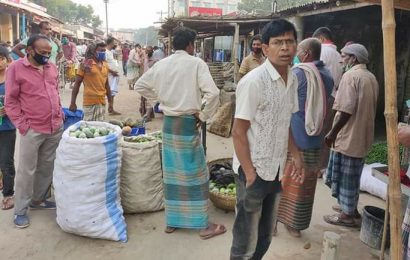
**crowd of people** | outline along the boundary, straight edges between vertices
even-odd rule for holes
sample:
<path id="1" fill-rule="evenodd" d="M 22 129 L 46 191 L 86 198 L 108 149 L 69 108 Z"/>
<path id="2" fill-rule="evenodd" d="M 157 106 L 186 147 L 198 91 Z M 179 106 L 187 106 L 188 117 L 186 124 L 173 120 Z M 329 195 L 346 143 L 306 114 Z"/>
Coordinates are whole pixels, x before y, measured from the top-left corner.
<path id="1" fill-rule="evenodd" d="M 232 133 L 234 148 L 233 165 L 237 194 L 236 212 L 231 250 L 231 259 L 262 259 L 269 247 L 273 236 L 277 234 L 277 222 L 283 223 L 291 235 L 297 237 L 310 226 L 317 179 L 322 173 L 338 204 L 331 207 L 337 213 L 324 216 L 324 222 L 347 227 L 359 227 L 361 217 L 358 211 L 359 185 L 365 157 L 373 141 L 374 125 L 379 86 L 376 77 L 366 68 L 370 58 L 366 47 L 358 43 L 349 43 L 338 52 L 329 27 L 318 28 L 312 36 L 298 43 L 295 26 L 287 20 L 277 19 L 267 24 L 260 35 L 254 36 L 250 43 L 251 53 L 243 61 L 239 71 L 239 81 L 236 92 L 236 108 Z M 77 46 L 67 37 L 60 45 L 51 38 L 49 23 L 41 23 L 41 33 L 19 43 L 12 50 L 21 58 L 11 63 L 8 48 L 0 47 L 0 99 L 5 105 L 0 111 L 2 122 L 0 126 L 0 165 L 3 176 L 3 209 L 15 208 L 15 225 L 21 228 L 29 226 L 28 209 L 54 209 L 56 204 L 48 199 L 47 192 L 51 184 L 55 151 L 62 134 L 64 117 L 58 91 L 58 71 L 55 64 L 62 56 L 75 63 L 79 54 L 84 57 L 77 69 L 69 110 L 76 111 L 79 88 L 84 85 L 83 99 L 84 121 L 104 121 L 107 102 L 110 115 L 120 115 L 114 108 L 114 98 L 118 94 L 120 73 L 127 77 L 129 89 L 135 89 L 141 96 L 140 116 L 149 119 L 153 117 L 152 105 L 159 102 L 164 115 L 163 124 L 163 174 L 165 203 L 166 233 L 172 233 L 181 228 L 196 229 L 202 239 L 208 239 L 227 232 L 224 225 L 210 222 L 208 213 L 209 179 L 206 161 L 198 127 L 213 116 L 219 106 L 219 91 L 205 62 L 194 56 L 196 33 L 189 28 L 181 27 L 175 30 L 173 36 L 174 53 L 168 57 L 157 47 L 123 44 L 122 49 L 122 70 L 113 52 L 118 45 L 113 38 L 89 44 L 85 51 L 83 46 Z M 13 158 L 17 128 L 21 135 L 19 165 L 15 175 Z"/>

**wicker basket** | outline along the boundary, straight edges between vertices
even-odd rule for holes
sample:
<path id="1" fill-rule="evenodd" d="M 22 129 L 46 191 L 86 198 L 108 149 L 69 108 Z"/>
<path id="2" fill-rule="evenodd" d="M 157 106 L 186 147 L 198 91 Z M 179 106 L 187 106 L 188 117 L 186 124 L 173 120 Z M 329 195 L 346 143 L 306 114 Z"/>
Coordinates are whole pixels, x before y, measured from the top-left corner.
<path id="1" fill-rule="evenodd" d="M 232 195 L 223 194 L 219 193 L 215 193 L 210 191 L 210 199 L 215 206 L 215 207 L 228 211 L 235 211 L 236 201 L 236 196 Z M 232 158 L 222 158 L 224 159 L 219 159 L 208 162 L 208 170 L 212 165 L 217 164 L 223 164 L 228 162 L 232 164 Z"/>

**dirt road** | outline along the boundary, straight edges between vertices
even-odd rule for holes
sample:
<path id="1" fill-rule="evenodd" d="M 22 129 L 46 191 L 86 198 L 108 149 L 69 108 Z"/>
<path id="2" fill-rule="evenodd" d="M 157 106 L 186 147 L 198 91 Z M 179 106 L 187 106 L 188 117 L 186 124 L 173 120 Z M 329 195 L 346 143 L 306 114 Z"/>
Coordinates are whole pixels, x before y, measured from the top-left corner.
<path id="1" fill-rule="evenodd" d="M 119 259 L 176 260 L 184 259 L 188 260 L 217 259 L 229 259 L 229 252 L 232 239 L 231 231 L 235 213 L 227 213 L 214 207 L 210 201 L 209 211 L 211 220 L 226 225 L 228 229 L 227 234 L 205 241 L 199 239 L 198 232 L 186 230 L 179 230 L 172 234 L 164 234 L 164 212 L 160 212 L 148 214 L 126 215 L 128 230 L 129 241 L 125 243 L 107 241 L 76 236 L 63 232 L 56 223 L 55 211 L 34 211 L 28 212 L 32 223 L 29 228 L 21 230 L 15 228 L 12 221 L 13 217 L 13 211 L 0 211 L 0 260 L 13 259 L 31 260 L 66 259 L 84 260 L 93 259 Z M 322 219 L 322 215 L 332 213 L 331 206 L 336 202 L 331 196 L 328 188 L 319 180 L 317 185 L 316 198 L 311 226 L 308 230 L 302 232 L 302 238 L 294 238 L 289 236 L 283 226 L 279 224 L 278 236 L 273 238 L 271 246 L 265 258 L 270 260 L 289 260 L 302 259 L 315 260 L 320 259 L 322 244 L 323 232 L 328 230 L 341 234 L 340 258 L 345 260 L 358 259 L 362 260 L 375 259 L 371 254 L 371 250 L 359 240 L 359 231 L 347 228 L 339 228 L 326 224 Z M 138 115 L 138 95 L 133 91 L 128 90 L 125 80 L 121 79 L 121 91 L 115 102 L 115 109 L 124 114 L 118 118 Z M 230 139 L 223 138 L 208 134 L 208 160 L 232 156 L 232 143 Z M 359 206 L 370 205 L 384 207 L 384 202 L 366 194 L 361 194 Z M 148 124 L 148 131 L 160 129 L 161 123 L 161 115 Z M 71 91 L 67 90 L 62 93 L 62 101 L 64 106 L 68 106 L 70 98 Z M 307 241 L 312 245 L 308 250 L 303 248 Z M 78 102 L 82 100 L 80 92 Z M 77 104 L 81 108 L 81 101 Z M 18 156 L 18 148 L 15 155 Z"/>

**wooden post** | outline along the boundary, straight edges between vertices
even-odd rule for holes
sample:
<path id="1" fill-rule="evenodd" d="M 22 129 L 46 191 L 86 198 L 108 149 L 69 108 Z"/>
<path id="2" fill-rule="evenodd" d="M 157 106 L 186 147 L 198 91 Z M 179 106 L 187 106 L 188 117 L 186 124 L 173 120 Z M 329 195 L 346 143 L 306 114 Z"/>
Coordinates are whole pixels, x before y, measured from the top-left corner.
<path id="1" fill-rule="evenodd" d="M 327 231 L 324 234 L 323 245 L 322 249 L 321 260 L 337 260 L 338 258 L 339 253 L 338 248 L 341 237 L 341 236 L 333 232 Z"/>
<path id="2" fill-rule="evenodd" d="M 205 60 L 204 45 L 205 39 L 201 39 L 201 45 L 200 49 L 201 55 L 202 60 Z"/>
<path id="3" fill-rule="evenodd" d="M 171 31 L 168 31 L 168 56 L 170 56 L 172 52 L 172 36 Z"/>
<path id="4" fill-rule="evenodd" d="M 235 29 L 234 40 L 233 48 L 232 57 L 234 64 L 234 82 L 237 83 L 238 81 L 239 64 L 238 59 L 238 55 L 239 37 L 239 31 L 240 29 L 239 24 L 235 23 L 234 25 Z"/>
<path id="5" fill-rule="evenodd" d="M 388 152 L 389 190 L 388 194 L 389 198 L 391 238 L 391 259 L 402 259 L 401 228 L 402 221 L 401 212 L 400 161 L 399 155 L 398 134 L 397 121 L 398 117 L 397 112 L 397 83 L 396 60 L 395 37 L 395 30 L 396 26 L 395 21 L 394 0 L 382 0 L 382 24 L 383 34 L 384 56 L 385 93 L 385 112 L 387 136 L 388 148 Z"/>
<path id="6" fill-rule="evenodd" d="M 248 46 L 249 44 L 248 35 L 245 35 L 244 42 L 243 58 L 242 60 L 244 60 L 248 53 L 247 51 L 248 51 L 249 46 Z"/>

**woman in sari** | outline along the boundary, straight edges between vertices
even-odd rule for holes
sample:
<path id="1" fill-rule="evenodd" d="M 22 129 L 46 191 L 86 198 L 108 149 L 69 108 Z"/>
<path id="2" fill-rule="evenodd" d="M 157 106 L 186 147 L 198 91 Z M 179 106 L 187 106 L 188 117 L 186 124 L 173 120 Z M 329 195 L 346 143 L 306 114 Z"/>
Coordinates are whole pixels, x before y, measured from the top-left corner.
<path id="1" fill-rule="evenodd" d="M 143 69 L 143 61 L 142 57 L 141 59 L 142 49 L 140 44 L 136 44 L 134 49 L 132 49 L 129 55 L 129 57 L 127 65 L 127 78 L 129 86 L 129 89 L 132 90 L 134 85 L 138 78 L 139 78 L 140 74 L 141 66 Z"/>

